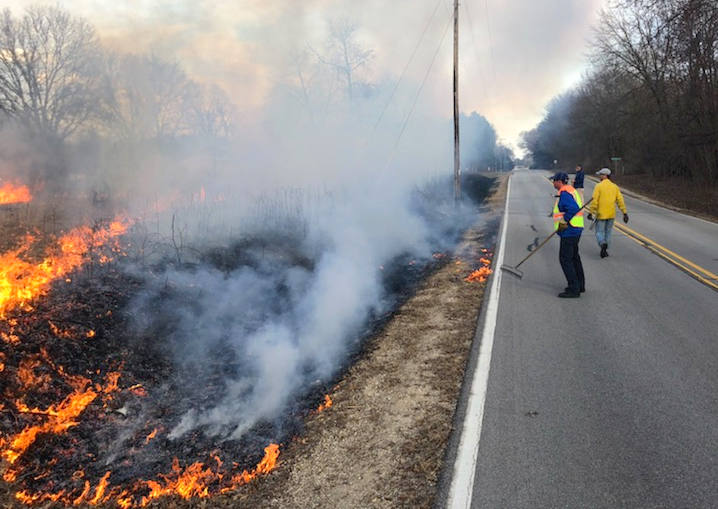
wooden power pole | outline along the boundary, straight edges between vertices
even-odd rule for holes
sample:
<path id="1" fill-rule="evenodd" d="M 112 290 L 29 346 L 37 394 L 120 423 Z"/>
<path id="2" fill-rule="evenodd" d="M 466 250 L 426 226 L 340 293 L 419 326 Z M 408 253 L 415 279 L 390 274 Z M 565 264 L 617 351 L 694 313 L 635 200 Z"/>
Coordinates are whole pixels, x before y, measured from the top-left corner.
<path id="1" fill-rule="evenodd" d="M 460 171 L 459 133 L 459 118 L 458 95 L 458 4 L 458 0 L 454 0 L 454 30 L 453 63 L 453 95 L 454 117 L 454 198 L 456 204 L 461 198 Z"/>

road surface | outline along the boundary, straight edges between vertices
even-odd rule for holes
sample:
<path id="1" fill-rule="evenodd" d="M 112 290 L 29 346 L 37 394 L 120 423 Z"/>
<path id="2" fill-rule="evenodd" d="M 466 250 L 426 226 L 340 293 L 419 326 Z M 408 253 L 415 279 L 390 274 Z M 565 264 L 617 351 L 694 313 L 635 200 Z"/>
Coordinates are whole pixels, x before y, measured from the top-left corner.
<path id="1" fill-rule="evenodd" d="M 453 439 L 455 451 L 450 451 L 450 482 L 445 482 L 436 506 L 484 508 L 625 507 L 718 507 L 718 292 L 619 231 L 614 230 L 610 256 L 602 260 L 592 232 L 585 231 L 580 246 L 588 290 L 578 299 L 557 299 L 566 283 L 558 262 L 558 239 L 554 239 L 521 266 L 525 276 L 520 280 L 504 272 L 494 279 L 477 334 L 480 352 L 470 367 L 468 399 L 460 404 L 459 438 Z M 718 225 L 641 202 L 626 195 L 631 230 L 704 271 L 702 275 L 718 273 Z M 515 171 L 511 177 L 503 235 L 496 262 L 514 265 L 529 253 L 529 249 L 551 232 L 552 188 L 545 171 Z M 586 199 L 591 195 L 593 183 L 587 182 Z"/>

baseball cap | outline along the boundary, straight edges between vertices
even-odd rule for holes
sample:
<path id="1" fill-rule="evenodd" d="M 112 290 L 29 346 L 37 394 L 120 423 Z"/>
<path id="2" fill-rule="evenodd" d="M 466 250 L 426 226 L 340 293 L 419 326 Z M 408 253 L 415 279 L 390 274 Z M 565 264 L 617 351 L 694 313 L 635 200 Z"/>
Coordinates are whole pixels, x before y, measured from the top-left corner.
<path id="1" fill-rule="evenodd" d="M 563 172 L 558 172 L 554 175 L 549 179 L 553 181 L 557 181 L 567 182 L 569 178 L 567 173 Z"/>
<path id="2" fill-rule="evenodd" d="M 603 168 L 596 172 L 597 175 L 605 175 L 607 176 L 611 174 L 611 170 L 607 168 Z"/>

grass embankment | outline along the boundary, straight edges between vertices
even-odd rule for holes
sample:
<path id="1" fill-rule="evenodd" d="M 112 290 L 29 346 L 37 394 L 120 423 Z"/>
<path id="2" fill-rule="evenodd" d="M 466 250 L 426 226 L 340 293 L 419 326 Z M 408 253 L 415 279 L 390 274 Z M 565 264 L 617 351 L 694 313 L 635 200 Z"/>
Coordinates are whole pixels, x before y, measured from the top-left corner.
<path id="1" fill-rule="evenodd" d="M 704 184 L 697 184 L 684 179 L 669 177 L 656 178 L 649 175 L 624 175 L 614 178 L 614 182 L 623 190 L 636 193 L 684 212 L 691 213 L 711 220 L 718 221 L 718 186 L 708 186 Z"/>

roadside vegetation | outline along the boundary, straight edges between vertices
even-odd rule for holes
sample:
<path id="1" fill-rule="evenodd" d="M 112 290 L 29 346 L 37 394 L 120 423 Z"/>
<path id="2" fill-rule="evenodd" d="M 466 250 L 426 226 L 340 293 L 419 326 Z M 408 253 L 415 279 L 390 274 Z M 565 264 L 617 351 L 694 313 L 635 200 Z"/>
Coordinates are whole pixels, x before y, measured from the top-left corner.
<path id="1" fill-rule="evenodd" d="M 715 205 L 718 201 L 718 4 L 712 0 L 611 0 L 593 31 L 590 48 L 590 68 L 578 86 L 552 99 L 547 107 L 545 116 L 536 128 L 523 134 L 523 147 L 533 158 L 533 167 L 573 169 L 576 164 L 583 164 L 589 174 L 600 167 L 610 167 L 620 185 L 676 206 L 716 217 Z"/>

